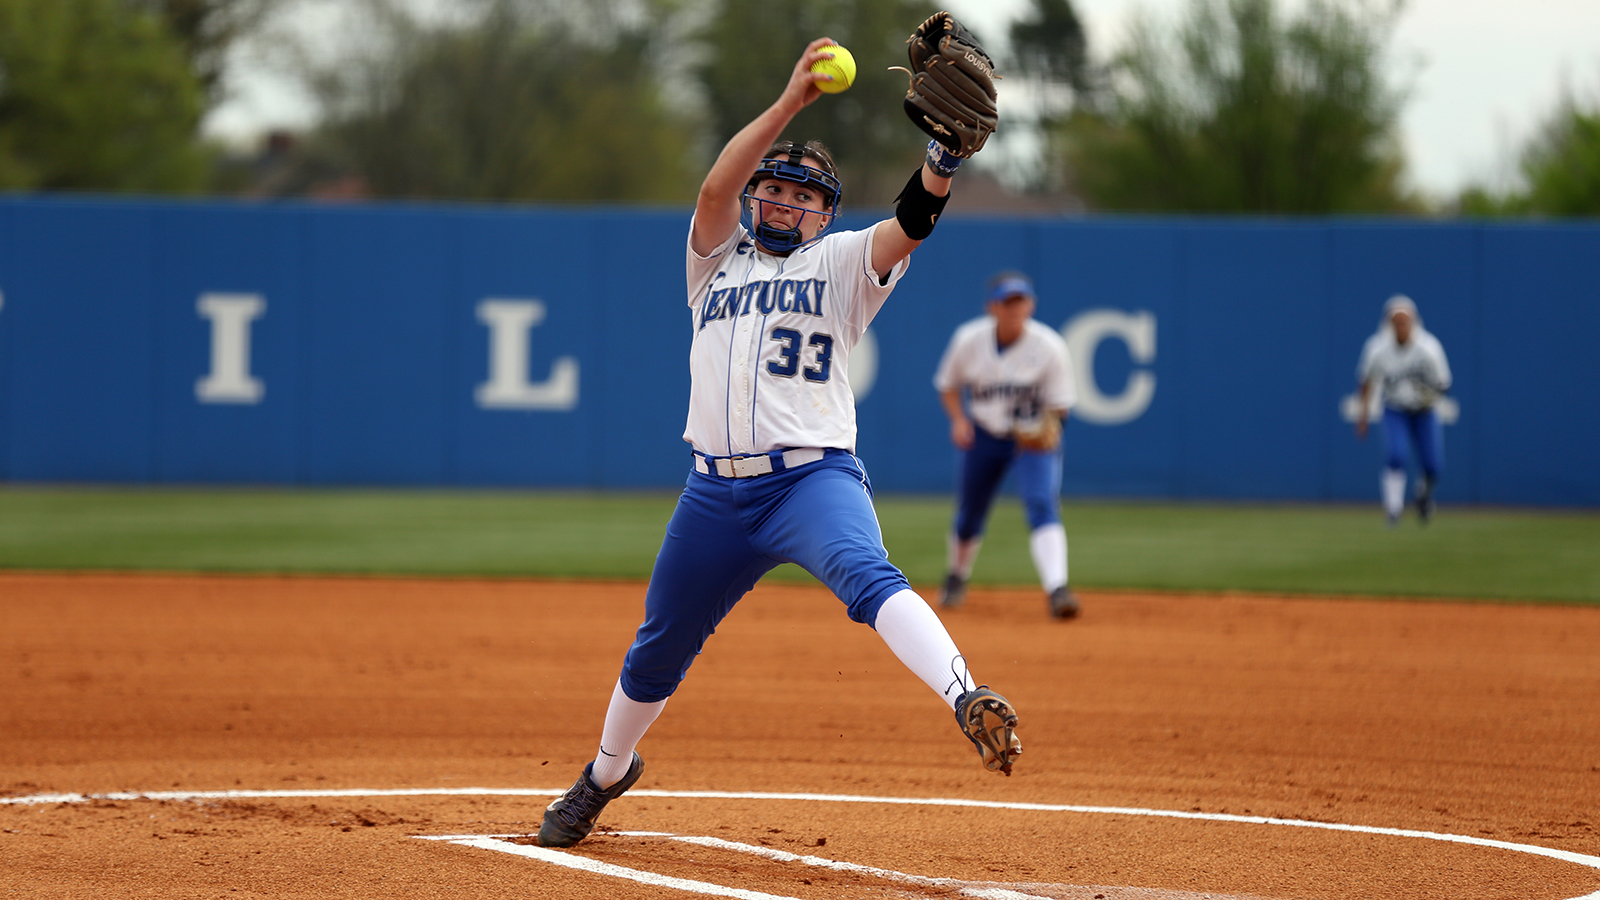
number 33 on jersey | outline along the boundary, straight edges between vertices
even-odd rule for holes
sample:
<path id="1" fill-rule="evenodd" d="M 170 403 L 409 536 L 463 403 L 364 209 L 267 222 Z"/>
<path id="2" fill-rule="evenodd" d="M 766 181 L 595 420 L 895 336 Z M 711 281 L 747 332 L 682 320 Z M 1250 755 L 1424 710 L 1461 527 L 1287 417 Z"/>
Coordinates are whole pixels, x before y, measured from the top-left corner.
<path id="1" fill-rule="evenodd" d="M 838 447 L 854 452 L 856 434 L 854 400 L 848 382 L 848 356 L 907 267 L 903 261 L 884 277 L 870 270 L 872 231 L 836 232 L 784 258 L 763 253 L 742 227 L 706 258 L 687 250 L 688 298 L 694 329 L 690 363 L 694 384 L 684 439 L 707 456 L 727 456 L 798 447 Z"/>

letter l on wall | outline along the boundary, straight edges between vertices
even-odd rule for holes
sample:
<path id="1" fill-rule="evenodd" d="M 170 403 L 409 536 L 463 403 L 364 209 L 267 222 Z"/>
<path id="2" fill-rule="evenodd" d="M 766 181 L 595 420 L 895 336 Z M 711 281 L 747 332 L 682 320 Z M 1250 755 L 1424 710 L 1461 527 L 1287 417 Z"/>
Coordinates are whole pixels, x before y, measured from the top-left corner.
<path id="1" fill-rule="evenodd" d="M 489 364 L 489 379 L 475 388 L 475 399 L 478 406 L 485 409 L 540 410 L 565 411 L 577 407 L 579 392 L 579 366 L 575 357 L 565 356 L 554 360 L 549 378 L 543 382 L 533 384 L 528 380 L 530 333 L 546 317 L 546 306 L 541 300 L 487 299 L 477 305 L 477 318 L 490 329 Z"/>

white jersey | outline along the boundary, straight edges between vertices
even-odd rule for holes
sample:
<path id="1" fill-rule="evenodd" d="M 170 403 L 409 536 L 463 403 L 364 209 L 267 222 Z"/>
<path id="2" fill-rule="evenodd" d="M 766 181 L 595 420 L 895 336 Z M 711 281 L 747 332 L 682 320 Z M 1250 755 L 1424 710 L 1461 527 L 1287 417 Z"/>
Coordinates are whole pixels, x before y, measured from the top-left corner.
<path id="1" fill-rule="evenodd" d="M 1442 344 L 1431 334 L 1415 324 L 1407 344 L 1401 345 L 1396 341 L 1392 328 L 1384 327 L 1368 339 L 1363 349 L 1357 372 L 1358 380 L 1363 383 L 1371 381 L 1385 404 L 1396 409 L 1415 411 L 1432 406 L 1441 394 L 1451 386 L 1451 375 Z"/>
<path id="2" fill-rule="evenodd" d="M 1011 434 L 1016 425 L 1036 420 L 1043 409 L 1070 409 L 1078 400 L 1068 349 L 1060 334 L 1036 320 L 1029 319 L 1021 336 L 1004 350 L 997 345 L 996 320 L 988 315 L 966 322 L 956 330 L 940 362 L 933 384 L 941 392 L 967 387 L 969 414 L 984 430 L 1000 438 Z"/>
<path id="3" fill-rule="evenodd" d="M 742 226 L 705 258 L 687 249 L 687 291 L 694 335 L 690 352 L 691 396 L 684 439 L 703 455 L 731 456 L 802 447 L 855 449 L 857 431 L 854 398 L 848 379 L 849 355 L 909 265 L 903 260 L 881 279 L 871 268 L 873 230 L 828 233 L 819 241 L 782 258 L 763 252 Z"/>

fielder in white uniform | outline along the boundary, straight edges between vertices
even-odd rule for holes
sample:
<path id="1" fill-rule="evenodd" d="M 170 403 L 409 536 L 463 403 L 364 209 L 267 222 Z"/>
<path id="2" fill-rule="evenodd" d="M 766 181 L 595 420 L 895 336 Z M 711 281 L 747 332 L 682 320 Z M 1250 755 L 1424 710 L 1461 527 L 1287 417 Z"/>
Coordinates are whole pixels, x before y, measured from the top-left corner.
<path id="1" fill-rule="evenodd" d="M 1381 496 L 1389 525 L 1396 525 L 1405 505 L 1408 442 L 1415 455 L 1420 472 L 1415 493 L 1419 520 L 1426 525 L 1435 511 L 1434 493 L 1443 465 L 1442 429 L 1434 406 L 1453 381 L 1445 354 L 1439 339 L 1424 329 L 1414 301 L 1401 294 L 1387 300 L 1379 330 L 1365 342 L 1357 370 L 1360 404 L 1355 426 L 1358 437 L 1364 439 L 1368 428 L 1368 411 L 1374 398 L 1381 398 L 1383 430 L 1385 437 L 1385 465 L 1381 477 Z"/>
<path id="2" fill-rule="evenodd" d="M 820 144 L 777 140 L 794 115 L 822 94 L 810 65 L 828 55 L 828 38 L 810 43 L 777 102 L 731 138 L 701 186 L 685 254 L 692 389 L 684 438 L 692 447 L 691 469 L 657 558 L 645 599 L 645 615 L 613 691 L 596 756 L 570 790 L 547 808 L 538 839 L 545 846 L 571 846 L 589 834 L 601 809 L 638 781 L 644 764 L 635 749 L 718 624 L 768 570 L 789 561 L 812 573 L 844 602 L 851 619 L 874 627 L 893 653 L 944 700 L 988 767 L 1008 774 L 1021 747 L 1014 734 L 1016 714 L 1005 698 L 975 682 L 962 655 L 937 616 L 886 557 L 865 467 L 854 454 L 857 424 L 847 371 L 852 350 L 905 271 L 910 253 L 931 233 L 959 160 L 932 148 L 899 197 L 896 215 L 860 232 L 828 232 L 836 217 L 840 188 L 830 153 Z"/>
<path id="3" fill-rule="evenodd" d="M 1059 497 L 1063 458 L 1059 426 L 1078 399 L 1068 351 L 1061 334 L 1032 318 L 1036 303 L 1032 282 L 1022 273 L 1006 271 L 990 280 L 986 315 L 958 327 L 941 359 L 934 381 L 951 424 L 951 442 L 962 452 L 959 503 L 948 541 L 947 572 L 940 604 L 947 609 L 961 607 L 989 514 L 1006 472 L 1013 471 L 1030 529 L 1030 552 L 1052 616 L 1071 619 L 1079 613 L 1079 603 L 1068 585 L 1067 537 L 1059 513 Z"/>

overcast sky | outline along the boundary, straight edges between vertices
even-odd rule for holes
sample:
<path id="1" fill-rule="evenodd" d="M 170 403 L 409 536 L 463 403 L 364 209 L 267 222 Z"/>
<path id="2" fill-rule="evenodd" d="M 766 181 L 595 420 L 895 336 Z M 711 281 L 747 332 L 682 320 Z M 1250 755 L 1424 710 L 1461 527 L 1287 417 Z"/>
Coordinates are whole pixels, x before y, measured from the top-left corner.
<path id="1" fill-rule="evenodd" d="M 1413 89 L 1401 122 L 1412 183 L 1438 198 L 1450 197 L 1469 182 L 1495 184 L 1511 170 L 1515 155 L 1540 120 L 1554 107 L 1564 82 L 1583 97 L 1600 99 L 1600 0 L 1408 0 L 1394 40 L 1394 76 Z M 307 105 L 278 79 L 256 73 L 237 82 L 237 97 L 214 112 L 205 125 L 209 133 L 238 140 L 272 126 L 303 127 L 310 117 Z M 1130 17 L 1140 9 L 1162 21 L 1175 21 L 1191 0 L 1071 0 L 1087 30 L 1092 54 L 1102 60 L 1122 43 Z M 1032 0 L 948 0 L 948 8 L 990 43 L 1004 40 L 1005 24 L 1032 8 Z M 1285 0 L 1294 9 L 1301 0 Z"/>
<path id="2" fill-rule="evenodd" d="M 1468 182 L 1493 182 L 1508 171 L 1518 149 L 1556 103 L 1564 79 L 1581 97 L 1600 97 L 1600 0 L 1408 0 L 1399 20 L 1393 47 L 1396 77 L 1412 86 L 1411 99 L 1403 111 L 1402 126 L 1410 177 L 1417 186 L 1436 196 L 1452 196 Z M 1132 13 L 1140 9 L 1162 21 L 1176 21 L 1190 0 L 1071 0 L 1084 23 L 1093 57 L 1101 60 L 1121 44 Z M 950 9 L 985 41 L 1003 39 L 1005 24 L 1032 9 L 1032 0 L 948 0 Z"/>

